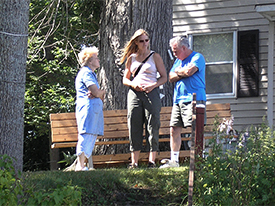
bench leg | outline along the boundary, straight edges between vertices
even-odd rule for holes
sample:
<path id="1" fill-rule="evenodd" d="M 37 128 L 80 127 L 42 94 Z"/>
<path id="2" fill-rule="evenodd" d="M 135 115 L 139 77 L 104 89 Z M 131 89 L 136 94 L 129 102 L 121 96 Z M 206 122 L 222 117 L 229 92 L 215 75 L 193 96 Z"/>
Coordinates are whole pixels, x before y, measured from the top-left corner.
<path id="1" fill-rule="evenodd" d="M 50 170 L 57 170 L 59 166 L 59 164 L 57 163 L 59 160 L 59 149 L 50 149 Z"/>
<path id="2" fill-rule="evenodd" d="M 91 155 L 88 160 L 88 167 L 89 169 L 93 169 L 93 162 L 92 155 Z"/>

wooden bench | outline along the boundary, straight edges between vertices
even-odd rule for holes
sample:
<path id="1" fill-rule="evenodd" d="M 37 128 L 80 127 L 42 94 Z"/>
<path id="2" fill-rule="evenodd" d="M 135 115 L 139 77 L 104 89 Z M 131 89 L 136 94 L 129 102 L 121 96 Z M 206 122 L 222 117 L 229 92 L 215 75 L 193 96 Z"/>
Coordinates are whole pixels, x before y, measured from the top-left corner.
<path id="1" fill-rule="evenodd" d="M 78 134 L 75 116 L 75 113 L 59 113 L 57 114 L 50 114 L 51 132 L 51 138 L 50 142 L 51 146 L 51 150 L 58 148 L 63 148 L 76 147 Z M 125 144 L 129 145 L 128 129 L 127 124 L 127 110 L 106 110 L 104 113 L 104 136 L 99 136 L 95 145 L 118 145 Z M 210 134 L 212 133 L 213 125 L 216 115 L 220 118 L 230 118 L 231 116 L 230 103 L 224 104 L 211 104 L 206 106 L 207 119 L 207 123 L 204 128 L 205 133 Z M 105 165 L 119 163 L 123 162 L 128 164 L 130 161 L 130 152 L 125 154 L 115 154 L 93 155 L 93 163 L 95 168 L 100 167 L 100 165 Z M 162 107 L 160 115 L 161 125 L 159 132 L 160 136 L 159 142 L 170 142 L 169 134 L 170 132 L 169 125 L 172 107 Z M 170 148 L 166 151 L 161 151 L 157 153 L 156 161 L 161 159 L 170 157 Z M 186 129 L 182 129 L 182 141 L 186 141 L 190 140 L 190 137 L 183 137 L 187 134 L 191 134 L 191 127 Z M 190 150 L 181 150 L 180 155 L 181 158 L 190 156 Z M 140 161 L 148 161 L 148 153 L 140 153 Z M 51 162 L 58 161 L 51 158 Z M 166 135 L 166 137 L 162 138 L 160 137 Z M 211 138 L 211 136 L 204 137 L 207 138 Z"/>

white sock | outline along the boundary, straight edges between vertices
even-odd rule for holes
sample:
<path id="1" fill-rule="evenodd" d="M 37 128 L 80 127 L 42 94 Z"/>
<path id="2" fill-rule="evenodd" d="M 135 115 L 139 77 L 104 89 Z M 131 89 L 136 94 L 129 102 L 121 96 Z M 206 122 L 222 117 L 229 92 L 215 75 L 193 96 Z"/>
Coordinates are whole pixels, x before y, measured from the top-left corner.
<path id="1" fill-rule="evenodd" d="M 173 161 L 178 162 L 179 160 L 179 151 L 171 151 L 171 161 Z"/>

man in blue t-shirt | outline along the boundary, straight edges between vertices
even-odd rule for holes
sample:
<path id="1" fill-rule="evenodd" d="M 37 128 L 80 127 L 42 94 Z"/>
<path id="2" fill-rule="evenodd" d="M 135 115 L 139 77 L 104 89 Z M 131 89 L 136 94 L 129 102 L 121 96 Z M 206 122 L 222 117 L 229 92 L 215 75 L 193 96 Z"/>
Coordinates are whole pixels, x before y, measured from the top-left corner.
<path id="1" fill-rule="evenodd" d="M 187 37 L 175 37 L 170 40 L 170 46 L 174 54 L 177 58 L 172 67 L 169 74 L 169 82 L 175 82 L 174 94 L 173 99 L 173 107 L 171 116 L 170 127 L 170 139 L 171 155 L 171 159 L 166 159 L 162 160 L 163 165 L 159 168 L 179 167 L 179 153 L 181 146 L 181 129 L 192 126 L 192 109 L 193 93 L 196 93 L 197 104 L 204 104 L 204 106 L 206 102 L 205 81 L 205 60 L 202 54 L 196 52 L 191 50 L 189 46 L 189 41 Z"/>

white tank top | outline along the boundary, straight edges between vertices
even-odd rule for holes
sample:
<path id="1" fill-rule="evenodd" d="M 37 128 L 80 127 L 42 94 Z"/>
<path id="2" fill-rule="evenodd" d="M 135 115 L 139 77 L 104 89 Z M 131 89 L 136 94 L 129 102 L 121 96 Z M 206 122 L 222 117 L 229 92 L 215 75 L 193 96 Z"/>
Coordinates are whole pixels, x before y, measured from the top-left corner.
<path id="1" fill-rule="evenodd" d="M 157 69 L 154 60 L 153 55 L 151 55 L 148 60 L 144 63 L 140 70 L 138 74 L 134 79 L 133 81 L 137 83 L 141 86 L 147 86 L 152 84 L 153 83 L 157 82 Z M 130 69 L 131 73 L 134 74 L 141 62 L 137 61 L 136 58 L 137 55 L 136 54 L 132 54 L 131 57 L 132 57 L 132 61 Z"/>

